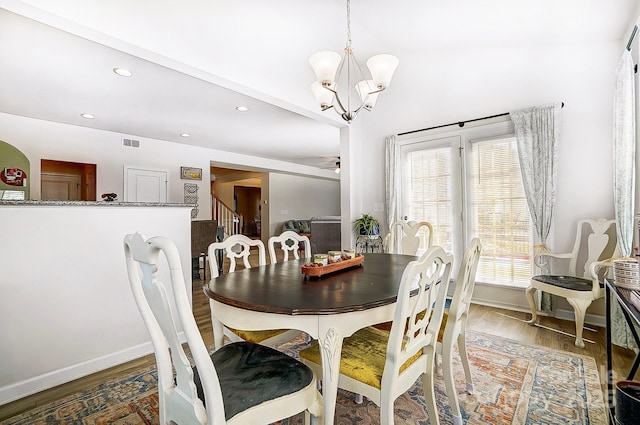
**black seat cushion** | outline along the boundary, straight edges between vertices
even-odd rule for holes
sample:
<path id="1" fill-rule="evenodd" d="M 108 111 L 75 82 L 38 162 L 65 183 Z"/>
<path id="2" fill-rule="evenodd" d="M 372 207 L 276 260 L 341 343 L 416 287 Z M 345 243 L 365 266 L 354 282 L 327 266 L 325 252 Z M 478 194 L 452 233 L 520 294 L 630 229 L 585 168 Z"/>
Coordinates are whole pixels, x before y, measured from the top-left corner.
<path id="1" fill-rule="evenodd" d="M 579 291 L 592 291 L 592 281 L 588 279 L 573 276 L 551 275 L 538 275 L 531 278 L 534 280 L 561 288 Z M 600 283 L 600 286 L 603 287 L 603 283 Z"/>
<path id="2" fill-rule="evenodd" d="M 226 345 L 213 353 L 211 357 L 217 372 L 223 397 L 226 420 L 247 409 L 265 402 L 302 389 L 309 385 L 313 380 L 313 374 L 310 368 L 293 358 L 287 355 L 269 347 L 247 342 L 237 342 Z M 194 381 L 196 385 L 199 398 L 204 401 L 204 395 L 199 375 L 194 366 Z"/>

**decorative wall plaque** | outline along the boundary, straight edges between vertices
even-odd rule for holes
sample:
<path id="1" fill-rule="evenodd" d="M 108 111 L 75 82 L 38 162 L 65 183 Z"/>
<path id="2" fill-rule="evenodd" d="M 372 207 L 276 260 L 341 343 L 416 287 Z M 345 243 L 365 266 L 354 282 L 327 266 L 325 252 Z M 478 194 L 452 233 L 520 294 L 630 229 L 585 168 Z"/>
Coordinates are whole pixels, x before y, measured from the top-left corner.
<path id="1" fill-rule="evenodd" d="M 202 180 L 202 169 L 200 168 L 186 167 L 181 167 L 181 179 L 194 180 Z"/>

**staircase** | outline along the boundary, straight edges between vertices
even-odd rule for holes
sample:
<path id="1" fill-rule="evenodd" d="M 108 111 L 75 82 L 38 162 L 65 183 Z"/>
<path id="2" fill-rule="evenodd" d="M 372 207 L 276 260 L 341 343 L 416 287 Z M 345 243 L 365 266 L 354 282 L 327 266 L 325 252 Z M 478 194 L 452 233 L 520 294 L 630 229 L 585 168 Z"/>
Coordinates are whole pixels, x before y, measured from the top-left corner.
<path id="1" fill-rule="evenodd" d="M 218 198 L 214 194 L 212 201 L 212 209 L 213 219 L 217 221 L 218 225 L 224 227 L 225 238 L 231 235 L 240 234 L 244 226 L 244 220 L 243 216 L 238 214 Z"/>

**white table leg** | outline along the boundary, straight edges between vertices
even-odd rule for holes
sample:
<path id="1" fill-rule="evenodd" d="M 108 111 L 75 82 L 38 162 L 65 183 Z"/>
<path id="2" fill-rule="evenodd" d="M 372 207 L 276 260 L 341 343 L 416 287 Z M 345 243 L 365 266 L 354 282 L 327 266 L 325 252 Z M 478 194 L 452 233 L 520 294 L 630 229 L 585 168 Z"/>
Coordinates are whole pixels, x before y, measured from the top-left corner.
<path id="1" fill-rule="evenodd" d="M 214 303 L 210 302 L 211 315 L 213 332 L 214 342 L 214 347 L 216 351 L 224 345 L 224 331 L 222 322 L 219 321 L 213 312 L 213 304 Z"/>
<path id="2" fill-rule="evenodd" d="M 319 344 L 321 348 L 321 354 L 323 370 L 323 380 L 322 384 L 324 404 L 324 425 L 331 425 L 334 423 L 335 409 L 337 397 L 340 362 L 343 337 L 335 328 L 329 328 L 325 330 L 321 329 L 319 337 Z"/>

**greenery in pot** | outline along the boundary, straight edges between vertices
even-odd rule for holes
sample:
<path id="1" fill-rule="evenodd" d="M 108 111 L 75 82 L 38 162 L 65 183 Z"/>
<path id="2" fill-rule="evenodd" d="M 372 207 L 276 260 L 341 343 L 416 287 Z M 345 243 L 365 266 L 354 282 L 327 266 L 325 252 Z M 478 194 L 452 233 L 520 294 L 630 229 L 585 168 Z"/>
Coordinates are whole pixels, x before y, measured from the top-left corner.
<path id="1" fill-rule="evenodd" d="M 371 215 L 367 214 L 362 214 L 362 216 L 354 221 L 354 229 L 357 234 L 364 235 L 379 235 L 379 223 L 378 219 Z"/>

